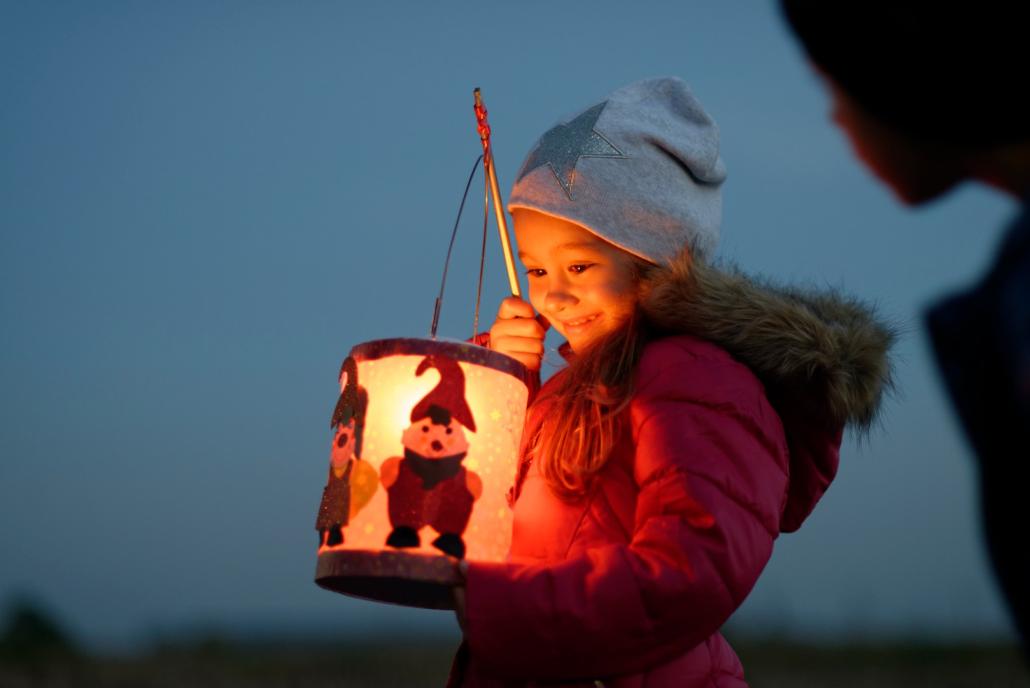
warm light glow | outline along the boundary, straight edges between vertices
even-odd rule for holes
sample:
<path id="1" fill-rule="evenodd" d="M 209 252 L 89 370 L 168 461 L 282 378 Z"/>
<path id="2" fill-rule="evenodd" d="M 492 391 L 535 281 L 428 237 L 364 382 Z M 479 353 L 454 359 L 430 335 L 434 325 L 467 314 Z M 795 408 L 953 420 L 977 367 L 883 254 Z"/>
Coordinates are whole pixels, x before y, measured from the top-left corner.
<path id="1" fill-rule="evenodd" d="M 435 440 L 439 455 L 458 454 L 467 445 L 467 453 L 459 462 L 472 477 L 468 479 L 470 492 L 476 493 L 481 480 L 481 492 L 476 498 L 463 536 L 467 559 L 502 561 L 508 552 L 512 530 L 511 515 L 506 496 L 515 474 L 518 450 L 529 391 L 521 378 L 511 373 L 509 359 L 503 357 L 507 372 L 478 361 L 471 362 L 460 358 L 488 358 L 501 355 L 464 343 L 421 340 L 385 340 L 401 352 L 378 355 L 375 341 L 355 348 L 358 384 L 368 393 L 360 460 L 367 463 L 380 479 L 374 493 L 344 527 L 344 543 L 329 548 L 324 541 L 318 551 L 374 550 L 439 555 L 443 553 L 431 544 L 440 534 L 430 524 L 420 528 L 420 546 L 400 549 L 385 545 L 393 529 L 390 518 L 390 497 L 386 485 L 396 476 L 398 459 L 405 456 L 405 447 L 420 446 L 430 459 L 435 458 L 427 447 Z M 474 420 L 475 430 L 458 423 L 457 413 L 449 428 L 426 420 L 414 422 L 411 417 L 413 409 L 442 382 L 438 368 L 427 367 L 421 376 L 415 373 L 434 345 L 449 353 L 473 352 L 456 358 L 464 381 L 464 397 Z M 403 342 L 408 342 L 417 353 L 405 353 Z"/>

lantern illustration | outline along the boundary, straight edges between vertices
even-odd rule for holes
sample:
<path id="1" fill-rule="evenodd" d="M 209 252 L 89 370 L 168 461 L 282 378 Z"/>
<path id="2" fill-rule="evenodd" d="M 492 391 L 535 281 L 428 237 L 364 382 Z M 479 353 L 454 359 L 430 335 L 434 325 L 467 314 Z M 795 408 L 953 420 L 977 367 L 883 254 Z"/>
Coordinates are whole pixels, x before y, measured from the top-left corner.
<path id="1" fill-rule="evenodd" d="M 328 477 L 315 523 L 319 538 L 316 582 L 324 588 L 368 599 L 429 608 L 452 608 L 452 586 L 457 582 L 456 561 L 463 558 L 500 562 L 508 553 L 512 528 L 508 491 L 513 482 L 529 392 L 529 372 L 519 361 L 476 344 L 436 339 L 436 329 L 444 286 L 437 300 L 430 339 L 401 338 L 370 341 L 353 347 L 339 372 L 340 394 L 330 422 L 334 432 Z M 475 111 L 482 144 L 487 189 L 491 192 L 513 295 L 519 294 L 490 148 L 486 113 L 477 90 Z"/>
<path id="2" fill-rule="evenodd" d="M 513 359 L 480 346 L 460 342 L 420 339 L 389 339 L 364 343 L 353 348 L 341 371 L 341 394 L 333 419 L 335 430 L 329 477 L 319 512 L 319 556 L 315 580 L 324 587 L 357 596 L 415 606 L 447 608 L 451 605 L 449 586 L 454 583 L 454 558 L 502 561 L 510 545 L 511 515 L 506 496 L 514 476 L 528 393 L 526 368 Z"/>

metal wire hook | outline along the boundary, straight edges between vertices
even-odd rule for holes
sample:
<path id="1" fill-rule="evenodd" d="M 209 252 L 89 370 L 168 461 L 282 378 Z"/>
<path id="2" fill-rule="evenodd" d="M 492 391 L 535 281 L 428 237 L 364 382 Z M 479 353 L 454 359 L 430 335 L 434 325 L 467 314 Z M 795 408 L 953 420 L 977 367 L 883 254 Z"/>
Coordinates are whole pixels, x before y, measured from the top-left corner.
<path id="1" fill-rule="evenodd" d="M 445 261 L 439 294 L 435 302 L 430 334 L 431 339 L 436 339 L 439 320 L 449 264 L 458 228 L 464 207 L 473 178 L 480 163 L 483 159 L 483 155 L 479 155 L 475 161 L 467 181 L 454 225 Z M 478 295 L 477 297 L 476 322 L 478 322 Z M 480 280 L 480 286 L 482 278 L 482 261 L 481 259 Z"/>

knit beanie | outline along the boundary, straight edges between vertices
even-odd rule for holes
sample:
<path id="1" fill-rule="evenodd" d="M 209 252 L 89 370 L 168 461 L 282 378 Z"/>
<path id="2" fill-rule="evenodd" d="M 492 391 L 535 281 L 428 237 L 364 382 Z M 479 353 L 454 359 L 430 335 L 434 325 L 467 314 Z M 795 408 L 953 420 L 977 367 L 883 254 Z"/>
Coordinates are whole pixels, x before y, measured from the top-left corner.
<path id="1" fill-rule="evenodd" d="M 508 210 L 529 209 L 575 223 L 632 254 L 659 265 L 667 264 L 687 246 L 700 259 L 711 255 L 717 245 L 721 220 L 721 185 L 727 174 L 719 153 L 719 129 L 684 82 L 677 78 L 658 78 L 631 83 L 547 131 L 533 147 L 517 175 L 509 201 Z"/>

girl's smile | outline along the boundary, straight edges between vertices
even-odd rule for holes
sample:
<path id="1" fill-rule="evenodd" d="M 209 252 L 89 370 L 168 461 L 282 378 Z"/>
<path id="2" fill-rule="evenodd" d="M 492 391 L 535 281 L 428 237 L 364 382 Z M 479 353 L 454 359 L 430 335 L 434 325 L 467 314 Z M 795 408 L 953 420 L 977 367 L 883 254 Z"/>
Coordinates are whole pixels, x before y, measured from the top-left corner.
<path id="1" fill-rule="evenodd" d="M 589 316 L 572 320 L 565 320 L 561 322 L 565 330 L 578 330 L 585 329 L 585 327 L 596 320 L 600 315 L 598 312 Z"/>

